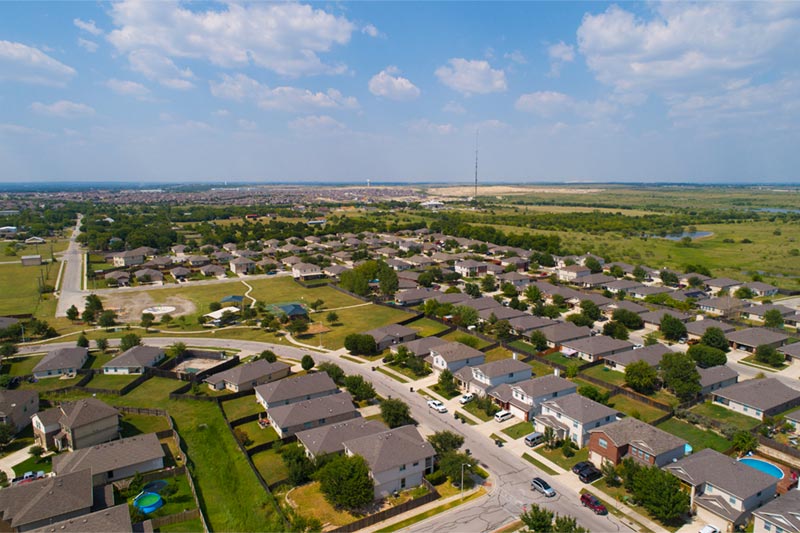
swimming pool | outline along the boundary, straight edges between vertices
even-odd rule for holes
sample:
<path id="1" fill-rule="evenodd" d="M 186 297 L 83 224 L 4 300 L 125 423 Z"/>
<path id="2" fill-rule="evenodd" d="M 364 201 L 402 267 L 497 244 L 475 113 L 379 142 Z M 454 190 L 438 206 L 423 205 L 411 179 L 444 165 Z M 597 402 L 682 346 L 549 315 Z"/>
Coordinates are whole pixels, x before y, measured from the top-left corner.
<path id="1" fill-rule="evenodd" d="M 163 499 L 159 494 L 151 492 L 143 492 L 134 499 L 134 506 L 140 509 L 143 513 L 148 514 L 153 512 L 163 506 Z"/>
<path id="2" fill-rule="evenodd" d="M 778 479 L 782 479 L 784 475 L 783 471 L 778 467 L 768 462 L 762 460 L 749 457 L 739 459 L 739 462 L 743 463 L 751 467 Z"/>

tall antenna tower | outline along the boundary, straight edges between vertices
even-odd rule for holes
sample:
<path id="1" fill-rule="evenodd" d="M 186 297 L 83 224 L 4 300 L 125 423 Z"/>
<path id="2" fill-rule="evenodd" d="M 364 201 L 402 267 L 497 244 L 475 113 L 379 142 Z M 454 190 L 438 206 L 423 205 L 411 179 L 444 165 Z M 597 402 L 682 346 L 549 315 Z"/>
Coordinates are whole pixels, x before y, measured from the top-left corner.
<path id="1" fill-rule="evenodd" d="M 474 194 L 473 198 L 477 201 L 478 191 L 478 139 L 479 129 L 476 129 L 475 155 L 475 164 L 474 187 Z"/>

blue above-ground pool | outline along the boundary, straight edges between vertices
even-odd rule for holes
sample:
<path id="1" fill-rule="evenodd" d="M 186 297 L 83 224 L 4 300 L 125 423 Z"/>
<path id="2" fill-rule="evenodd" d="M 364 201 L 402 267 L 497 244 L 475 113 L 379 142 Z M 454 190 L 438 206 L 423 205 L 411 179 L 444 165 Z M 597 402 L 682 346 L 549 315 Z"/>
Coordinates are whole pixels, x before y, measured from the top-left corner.
<path id="1" fill-rule="evenodd" d="M 142 492 L 135 498 L 133 503 L 135 507 L 142 511 L 143 513 L 148 514 L 153 512 L 163 506 L 163 499 L 159 494 L 152 492 Z"/>
<path id="2" fill-rule="evenodd" d="M 766 461 L 750 457 L 740 458 L 739 461 L 744 464 L 778 479 L 782 479 L 784 475 L 783 471 L 778 467 Z"/>

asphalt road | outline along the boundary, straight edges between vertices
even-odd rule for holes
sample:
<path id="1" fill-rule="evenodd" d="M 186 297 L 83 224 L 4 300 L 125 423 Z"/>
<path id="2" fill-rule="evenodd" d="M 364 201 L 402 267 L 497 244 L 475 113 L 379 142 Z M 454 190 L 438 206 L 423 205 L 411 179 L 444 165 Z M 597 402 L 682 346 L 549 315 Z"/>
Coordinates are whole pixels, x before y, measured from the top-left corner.
<path id="1" fill-rule="evenodd" d="M 80 232 L 80 226 L 83 216 L 79 214 L 76 226 L 70 238 L 69 246 L 62 256 L 64 264 L 56 312 L 56 317 L 65 317 L 67 309 L 74 305 L 81 311 L 83 310 L 85 294 L 82 290 L 83 268 L 83 259 L 84 255 L 80 245 L 76 240 Z"/>

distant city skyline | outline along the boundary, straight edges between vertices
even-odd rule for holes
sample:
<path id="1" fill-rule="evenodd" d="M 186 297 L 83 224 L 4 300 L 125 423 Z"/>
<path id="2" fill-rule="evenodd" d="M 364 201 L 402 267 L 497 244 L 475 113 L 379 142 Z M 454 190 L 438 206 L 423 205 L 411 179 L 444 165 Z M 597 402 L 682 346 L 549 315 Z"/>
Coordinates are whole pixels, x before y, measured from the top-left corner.
<path id="1" fill-rule="evenodd" d="M 480 129 L 480 182 L 576 182 L 797 183 L 800 164 L 800 61 L 795 48 L 800 40 L 800 2 L 658 3 L 556 2 L 540 3 L 298 3 L 122 2 L 8 2 L 0 4 L 0 183 L 77 181 L 174 182 L 425 182 L 471 182 L 473 178 L 475 130 Z"/>

